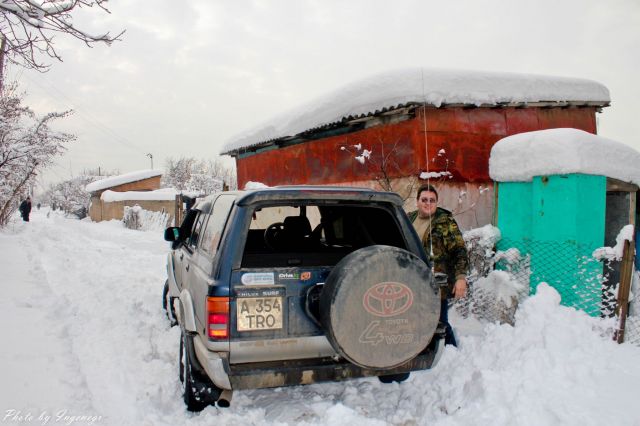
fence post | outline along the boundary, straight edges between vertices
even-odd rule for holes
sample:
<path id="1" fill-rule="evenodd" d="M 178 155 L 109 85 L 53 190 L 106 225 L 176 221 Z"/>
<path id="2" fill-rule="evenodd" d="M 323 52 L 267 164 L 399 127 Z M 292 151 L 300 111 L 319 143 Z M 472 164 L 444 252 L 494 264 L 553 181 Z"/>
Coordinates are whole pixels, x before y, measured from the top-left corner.
<path id="1" fill-rule="evenodd" d="M 621 266 L 620 281 L 618 292 L 618 297 L 616 309 L 616 314 L 619 318 L 619 327 L 614 334 L 614 339 L 619 343 L 624 343 L 624 336 L 626 320 L 628 309 L 629 297 L 633 267 L 634 251 L 634 245 L 632 245 L 630 241 L 625 240 L 622 262 Z"/>
<path id="2" fill-rule="evenodd" d="M 177 194 L 175 197 L 175 205 L 174 222 L 174 226 L 180 226 L 180 225 L 182 221 L 181 215 L 182 217 L 182 198 L 181 194 Z"/>

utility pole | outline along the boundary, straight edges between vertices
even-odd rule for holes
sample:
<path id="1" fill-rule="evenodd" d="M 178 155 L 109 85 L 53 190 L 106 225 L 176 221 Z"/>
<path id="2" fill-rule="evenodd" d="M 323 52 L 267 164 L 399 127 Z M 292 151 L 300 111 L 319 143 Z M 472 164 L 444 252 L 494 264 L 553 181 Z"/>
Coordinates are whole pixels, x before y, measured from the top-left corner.
<path id="1" fill-rule="evenodd" d="M 151 169 L 153 169 L 153 155 L 151 153 L 147 153 L 146 156 L 148 156 L 150 158 L 151 164 Z"/>

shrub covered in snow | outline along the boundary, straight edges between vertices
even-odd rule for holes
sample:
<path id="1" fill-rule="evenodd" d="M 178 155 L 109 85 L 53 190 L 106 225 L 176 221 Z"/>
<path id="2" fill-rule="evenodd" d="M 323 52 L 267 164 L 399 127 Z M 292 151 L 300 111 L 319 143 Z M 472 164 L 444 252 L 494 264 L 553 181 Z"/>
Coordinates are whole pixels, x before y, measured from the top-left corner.
<path id="1" fill-rule="evenodd" d="M 464 316 L 472 315 L 478 319 L 487 321 L 513 324 L 518 303 L 528 294 L 528 257 L 522 257 L 517 249 L 512 249 L 505 252 L 501 251 L 496 251 L 495 247 L 501 236 L 499 229 L 491 225 L 486 225 L 480 228 L 473 229 L 463 233 L 467 247 L 470 265 L 469 283 L 470 289 L 468 296 L 461 300 L 456 301 L 454 306 L 459 313 Z M 498 264 L 500 270 L 494 270 Z"/>
<path id="2" fill-rule="evenodd" d="M 500 240 L 501 236 L 499 229 L 489 224 L 479 228 L 477 228 L 464 232 L 463 236 L 465 240 L 469 256 L 470 268 L 470 275 L 472 279 L 479 276 L 486 276 L 493 268 L 496 243 Z"/>
<path id="3" fill-rule="evenodd" d="M 506 271 L 494 270 L 489 273 L 486 277 L 481 277 L 475 282 L 469 308 L 472 313 L 478 318 L 493 322 L 513 324 L 517 307 L 519 303 L 527 294 L 525 290 L 525 286 L 517 281 L 513 275 Z"/>

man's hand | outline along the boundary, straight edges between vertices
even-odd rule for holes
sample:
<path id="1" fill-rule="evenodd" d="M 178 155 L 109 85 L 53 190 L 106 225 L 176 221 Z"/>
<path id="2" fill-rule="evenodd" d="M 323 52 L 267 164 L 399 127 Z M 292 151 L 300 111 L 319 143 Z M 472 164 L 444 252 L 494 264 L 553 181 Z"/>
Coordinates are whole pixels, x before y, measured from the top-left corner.
<path id="1" fill-rule="evenodd" d="M 468 288 L 466 279 L 464 278 L 459 278 L 455 283 L 453 288 L 453 292 L 454 298 L 459 299 L 465 297 L 467 293 L 467 288 Z"/>

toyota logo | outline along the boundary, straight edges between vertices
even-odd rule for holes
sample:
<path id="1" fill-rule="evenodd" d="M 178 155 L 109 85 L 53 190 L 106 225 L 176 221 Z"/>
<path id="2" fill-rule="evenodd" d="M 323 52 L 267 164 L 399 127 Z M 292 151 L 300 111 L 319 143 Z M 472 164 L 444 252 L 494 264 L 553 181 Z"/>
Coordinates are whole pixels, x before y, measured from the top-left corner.
<path id="1" fill-rule="evenodd" d="M 363 296 L 363 305 L 366 311 L 375 316 L 382 317 L 391 317 L 405 312 L 413 305 L 413 294 L 410 288 L 402 283 L 392 282 L 382 282 L 371 287 Z"/>

